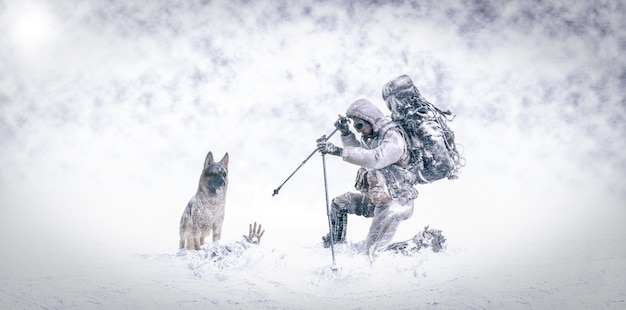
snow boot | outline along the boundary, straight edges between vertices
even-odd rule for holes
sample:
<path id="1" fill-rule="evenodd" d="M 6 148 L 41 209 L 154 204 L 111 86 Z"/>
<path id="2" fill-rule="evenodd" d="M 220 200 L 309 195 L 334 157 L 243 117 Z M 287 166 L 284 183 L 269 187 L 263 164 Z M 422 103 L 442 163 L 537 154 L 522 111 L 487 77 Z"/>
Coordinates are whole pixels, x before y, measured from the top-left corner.
<path id="1" fill-rule="evenodd" d="M 445 246 L 446 238 L 442 235 L 442 231 L 438 229 L 429 229 L 429 226 L 425 226 L 423 231 L 416 234 L 410 241 L 410 243 L 416 244 L 421 246 L 421 248 L 426 248 L 430 247 L 433 252 L 440 252 Z"/>
<path id="2" fill-rule="evenodd" d="M 406 241 L 396 242 L 386 247 L 385 251 L 391 251 L 397 253 L 401 253 L 408 256 L 418 252 L 424 248 L 431 248 L 433 252 L 440 252 L 445 246 L 446 239 L 442 234 L 442 230 L 433 229 L 429 229 L 429 226 L 426 226 L 423 231 L 418 232 L 414 237 Z"/>
<path id="3" fill-rule="evenodd" d="M 347 219 L 347 210 L 340 210 L 333 208 L 331 212 L 331 226 L 333 240 L 332 240 L 334 244 L 342 243 L 346 243 Z M 331 246 L 330 233 L 322 237 L 324 247 L 327 248 Z"/>
<path id="4" fill-rule="evenodd" d="M 422 234 L 424 238 L 425 239 L 430 241 L 430 246 L 433 252 L 439 252 L 443 249 L 445 245 L 444 244 L 446 240 L 444 236 L 442 235 L 442 231 L 437 229 L 428 229 L 428 226 L 426 226 Z"/>

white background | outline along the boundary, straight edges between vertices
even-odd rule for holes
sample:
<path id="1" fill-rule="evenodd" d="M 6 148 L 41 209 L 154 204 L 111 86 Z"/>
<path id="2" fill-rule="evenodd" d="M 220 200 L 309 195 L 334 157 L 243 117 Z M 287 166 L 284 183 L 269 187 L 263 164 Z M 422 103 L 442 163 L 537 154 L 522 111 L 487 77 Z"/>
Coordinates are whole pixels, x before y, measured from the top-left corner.
<path id="1" fill-rule="evenodd" d="M 165 307 L 308 308 L 338 306 L 344 308 L 622 308 L 626 302 L 625 162 L 626 72 L 626 5 L 621 1 L 505 1 L 298 1 L 64 1 L 0 1 L 0 284 L 1 308 L 86 308 Z M 449 242 L 446 253 L 427 252 L 411 259 L 386 255 L 370 267 L 363 256 L 338 248 L 339 274 L 327 273 L 331 254 L 319 244 L 327 227 L 321 157 L 314 155 L 273 198 L 271 194 L 315 148 L 315 139 L 333 130 L 332 124 L 354 99 L 368 98 L 383 109 L 382 85 L 400 74 L 410 75 L 426 99 L 457 114 L 451 126 L 468 162 L 459 179 L 420 186 L 414 216 L 402 224 L 395 238 L 408 239 L 425 225 L 442 229 Z M 267 229 L 262 246 L 222 266 L 196 252 L 178 256 L 178 220 L 189 198 L 194 194 L 205 155 L 210 150 L 218 160 L 227 151 L 230 156 L 230 183 L 222 243 L 237 242 L 254 220 Z M 356 168 L 335 157 L 327 157 L 330 197 L 352 190 Z M 364 238 L 370 221 L 351 217 L 348 238 L 356 244 Z"/>

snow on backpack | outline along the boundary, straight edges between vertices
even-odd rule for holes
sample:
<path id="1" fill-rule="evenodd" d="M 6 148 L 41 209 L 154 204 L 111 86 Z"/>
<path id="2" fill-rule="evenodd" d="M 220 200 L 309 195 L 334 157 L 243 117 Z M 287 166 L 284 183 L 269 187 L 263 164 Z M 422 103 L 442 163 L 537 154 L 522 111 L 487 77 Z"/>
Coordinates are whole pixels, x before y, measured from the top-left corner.
<path id="1" fill-rule="evenodd" d="M 433 105 L 422 97 L 410 77 L 406 75 L 402 75 L 388 82 L 383 89 L 383 98 L 392 114 L 392 118 L 404 131 L 410 158 L 407 169 L 416 175 L 415 183 L 423 184 L 446 178 L 452 180 L 457 178 L 461 167 L 465 165 L 465 161 L 456 148 L 454 132 L 447 126 L 447 121 L 452 121 L 454 117 L 450 111 L 443 111 Z"/>

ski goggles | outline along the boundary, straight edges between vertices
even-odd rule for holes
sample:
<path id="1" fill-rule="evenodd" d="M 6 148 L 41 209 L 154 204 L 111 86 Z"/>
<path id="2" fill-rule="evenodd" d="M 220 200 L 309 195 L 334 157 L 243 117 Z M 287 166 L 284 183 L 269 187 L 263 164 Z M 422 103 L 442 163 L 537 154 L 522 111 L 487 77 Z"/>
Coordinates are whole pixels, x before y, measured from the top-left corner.
<path id="1" fill-rule="evenodd" d="M 359 121 L 354 122 L 353 127 L 358 131 L 362 130 L 365 126 L 367 122 L 363 120 L 359 120 Z"/>

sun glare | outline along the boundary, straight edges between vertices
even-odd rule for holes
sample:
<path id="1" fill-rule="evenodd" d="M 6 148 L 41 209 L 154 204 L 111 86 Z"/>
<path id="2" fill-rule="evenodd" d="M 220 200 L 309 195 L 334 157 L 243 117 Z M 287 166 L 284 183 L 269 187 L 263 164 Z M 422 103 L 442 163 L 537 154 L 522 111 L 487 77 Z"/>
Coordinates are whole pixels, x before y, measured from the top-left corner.
<path id="1" fill-rule="evenodd" d="M 30 50 L 40 47 L 43 44 L 50 41 L 53 33 L 52 29 L 53 25 L 51 15 L 47 13 L 43 7 L 32 4 L 25 4 L 15 9 L 12 17 L 13 21 L 12 24 L 13 36 L 16 44 L 23 49 Z"/>

